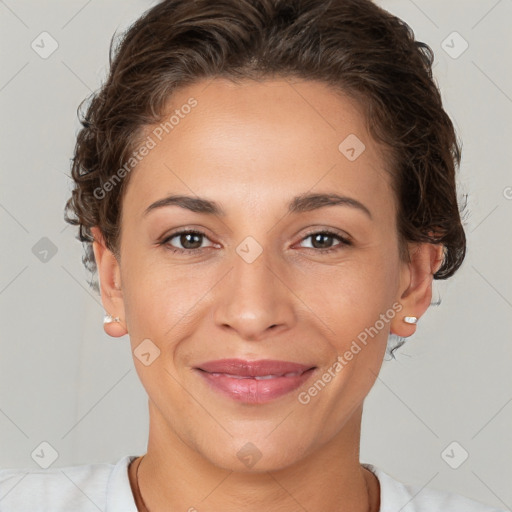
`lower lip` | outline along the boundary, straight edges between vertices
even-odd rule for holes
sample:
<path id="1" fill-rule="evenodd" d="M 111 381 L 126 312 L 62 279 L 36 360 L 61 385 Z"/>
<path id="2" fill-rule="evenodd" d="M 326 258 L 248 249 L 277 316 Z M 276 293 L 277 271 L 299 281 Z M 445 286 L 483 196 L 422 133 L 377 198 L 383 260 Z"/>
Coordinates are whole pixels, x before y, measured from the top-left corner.
<path id="1" fill-rule="evenodd" d="M 252 378 L 235 378 L 222 374 L 214 374 L 199 370 L 200 374 L 211 386 L 215 390 L 237 401 L 255 404 L 263 404 L 290 393 L 298 388 L 308 380 L 315 369 L 313 368 L 297 376 L 281 377 L 277 377 L 270 379 L 259 380 Z"/>

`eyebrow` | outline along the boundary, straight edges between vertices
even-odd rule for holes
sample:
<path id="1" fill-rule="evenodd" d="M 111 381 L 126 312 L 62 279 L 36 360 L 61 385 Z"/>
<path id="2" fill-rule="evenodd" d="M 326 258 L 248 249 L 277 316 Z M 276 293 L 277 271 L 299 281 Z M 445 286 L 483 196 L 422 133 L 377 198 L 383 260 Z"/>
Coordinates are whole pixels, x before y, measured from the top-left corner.
<path id="1" fill-rule="evenodd" d="M 288 205 L 288 213 L 292 214 L 312 211 L 321 208 L 329 206 L 346 206 L 354 208 L 363 212 L 371 219 L 373 218 L 371 212 L 364 204 L 353 198 L 336 194 L 314 193 L 309 194 L 304 194 L 294 197 Z M 193 212 L 218 216 L 225 217 L 226 213 L 219 204 L 214 201 L 202 198 L 183 195 L 170 195 L 155 202 L 149 205 L 144 212 L 144 216 L 156 209 L 171 206 L 178 206 Z"/>

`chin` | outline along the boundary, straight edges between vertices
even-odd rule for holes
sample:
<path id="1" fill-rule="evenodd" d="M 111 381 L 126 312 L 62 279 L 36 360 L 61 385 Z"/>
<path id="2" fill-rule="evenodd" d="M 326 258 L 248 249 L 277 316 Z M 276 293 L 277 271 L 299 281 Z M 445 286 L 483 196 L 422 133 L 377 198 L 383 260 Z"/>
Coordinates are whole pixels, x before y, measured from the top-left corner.
<path id="1" fill-rule="evenodd" d="M 268 434 L 244 437 L 232 438 L 229 443 L 219 442 L 213 447 L 206 447 L 203 456 L 216 466 L 223 469 L 239 473 L 246 473 L 253 474 L 280 471 L 296 463 L 306 455 L 306 448 L 297 440 L 296 444 L 289 436 L 285 436 L 289 441 L 285 443 L 280 439 L 270 441 L 264 437 Z"/>

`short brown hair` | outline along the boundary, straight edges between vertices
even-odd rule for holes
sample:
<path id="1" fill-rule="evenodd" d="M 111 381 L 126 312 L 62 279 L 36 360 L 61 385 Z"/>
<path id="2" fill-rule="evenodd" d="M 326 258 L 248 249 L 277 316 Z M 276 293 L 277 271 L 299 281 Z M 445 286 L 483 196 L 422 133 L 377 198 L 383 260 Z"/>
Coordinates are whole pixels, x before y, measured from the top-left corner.
<path id="1" fill-rule="evenodd" d="M 460 267 L 465 256 L 466 240 L 456 195 L 455 172 L 460 163 L 461 151 L 451 120 L 443 108 L 441 96 L 432 76 L 433 51 L 427 44 L 415 40 L 413 31 L 405 22 L 367 0 L 164 0 L 147 11 L 124 33 L 114 52 L 114 35 L 110 47 L 110 73 L 105 83 L 90 99 L 76 143 L 72 165 L 73 190 L 65 211 L 66 222 L 79 226 L 78 238 L 85 246 L 84 263 L 94 275 L 96 269 L 90 227 L 99 226 L 108 248 L 118 256 L 121 202 L 130 174 L 100 199 L 96 193 L 125 162 L 134 149 L 144 128 L 160 121 L 170 96 L 177 89 L 202 79 L 220 77 L 234 80 L 291 77 L 322 82 L 357 100 L 365 114 L 369 133 L 389 150 L 392 157 L 392 180 L 397 202 L 397 225 L 402 256 L 405 241 L 428 242 L 444 245 L 444 261 L 434 276 L 437 280 L 448 278 Z"/>

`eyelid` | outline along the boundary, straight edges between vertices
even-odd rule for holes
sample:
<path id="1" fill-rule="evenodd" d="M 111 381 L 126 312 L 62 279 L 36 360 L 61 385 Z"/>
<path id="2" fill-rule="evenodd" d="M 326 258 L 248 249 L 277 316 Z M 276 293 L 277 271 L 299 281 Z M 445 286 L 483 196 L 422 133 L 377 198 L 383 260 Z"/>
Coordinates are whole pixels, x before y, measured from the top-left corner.
<path id="1" fill-rule="evenodd" d="M 211 243 L 210 247 L 215 246 L 215 243 L 211 241 L 207 234 L 203 231 L 199 229 L 195 228 L 180 228 L 180 229 L 165 235 L 162 238 L 158 243 L 158 245 L 165 246 L 169 244 L 170 240 L 181 235 L 188 234 L 195 234 L 201 236 L 206 239 L 208 239 Z M 171 246 L 171 251 L 177 253 L 181 253 L 198 254 L 209 247 L 203 247 L 195 249 L 182 249 Z"/>
<path id="2" fill-rule="evenodd" d="M 332 228 L 313 227 L 312 229 L 308 231 L 302 236 L 301 241 L 310 236 L 316 234 L 328 234 L 332 236 L 335 236 L 341 239 L 344 243 L 349 244 L 353 243 L 352 237 L 347 233 L 343 231 Z"/>
<path id="3" fill-rule="evenodd" d="M 353 244 L 352 237 L 345 232 L 341 232 L 332 228 L 323 228 L 319 226 L 312 228 L 301 237 L 298 243 L 300 243 L 312 236 L 318 234 L 323 234 L 338 239 L 339 243 L 331 247 L 324 249 L 318 249 L 311 247 L 304 247 L 304 248 L 320 254 L 324 254 L 339 250 L 340 248 L 354 245 Z M 196 228 L 181 228 L 176 231 L 170 233 L 164 236 L 158 244 L 164 246 L 168 245 L 171 239 L 184 234 L 195 234 L 207 239 L 213 244 L 209 246 L 192 249 L 182 249 L 171 246 L 169 250 L 174 253 L 197 255 L 203 252 L 210 247 L 215 246 L 215 242 L 212 242 L 205 232 Z"/>

